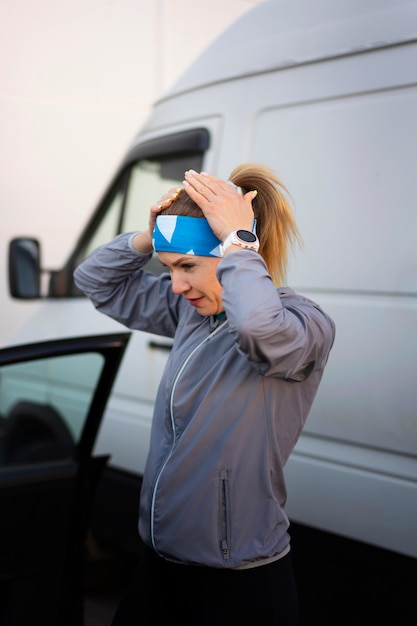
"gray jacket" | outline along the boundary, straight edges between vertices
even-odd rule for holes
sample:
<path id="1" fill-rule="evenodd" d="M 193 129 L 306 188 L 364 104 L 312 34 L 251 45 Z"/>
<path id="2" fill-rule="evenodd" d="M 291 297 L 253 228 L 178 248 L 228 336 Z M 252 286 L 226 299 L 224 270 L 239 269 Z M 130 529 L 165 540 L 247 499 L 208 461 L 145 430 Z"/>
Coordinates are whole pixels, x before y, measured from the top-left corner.
<path id="1" fill-rule="evenodd" d="M 246 249 L 225 256 L 218 265 L 217 276 L 223 288 L 223 300 L 226 318 L 201 317 L 186 300 L 172 292 L 169 275 L 156 276 L 141 269 L 151 257 L 136 252 L 131 245 L 131 233 L 122 235 L 96 251 L 75 270 L 75 283 L 91 300 L 97 309 L 129 327 L 175 338 L 156 398 L 150 444 L 140 498 L 139 531 L 144 542 L 169 560 L 220 568 L 238 568 L 278 555 L 289 547 L 288 519 L 285 513 L 286 493 L 283 468 L 302 430 L 318 388 L 335 336 L 334 323 L 317 304 L 287 288 L 276 290 L 261 255 Z"/>

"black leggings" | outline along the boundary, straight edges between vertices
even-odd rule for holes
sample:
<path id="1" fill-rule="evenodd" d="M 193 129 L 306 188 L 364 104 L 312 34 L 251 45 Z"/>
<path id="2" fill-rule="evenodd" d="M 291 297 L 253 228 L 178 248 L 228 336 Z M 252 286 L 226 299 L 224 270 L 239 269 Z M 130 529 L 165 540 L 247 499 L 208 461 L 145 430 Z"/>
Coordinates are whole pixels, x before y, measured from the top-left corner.
<path id="1" fill-rule="evenodd" d="M 112 626 L 135 626 L 160 623 L 185 626 L 239 626 L 243 623 L 260 624 L 264 626 L 294 626 L 298 625 L 298 598 L 293 570 L 291 553 L 279 560 L 264 566 L 242 570 L 232 570 L 182 565 L 169 562 L 161 558 L 152 551 L 148 549 L 134 575 L 112 621 Z"/>

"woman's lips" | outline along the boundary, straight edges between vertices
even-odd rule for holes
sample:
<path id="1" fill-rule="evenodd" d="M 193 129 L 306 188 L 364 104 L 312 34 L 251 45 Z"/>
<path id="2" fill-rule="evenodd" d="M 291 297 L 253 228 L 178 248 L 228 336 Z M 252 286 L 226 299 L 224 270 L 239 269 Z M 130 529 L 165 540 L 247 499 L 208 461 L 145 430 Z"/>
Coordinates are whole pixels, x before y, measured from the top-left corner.
<path id="1" fill-rule="evenodd" d="M 198 306 L 200 304 L 203 299 L 203 297 L 198 297 L 200 298 L 196 298 L 188 299 L 189 303 L 194 306 Z"/>

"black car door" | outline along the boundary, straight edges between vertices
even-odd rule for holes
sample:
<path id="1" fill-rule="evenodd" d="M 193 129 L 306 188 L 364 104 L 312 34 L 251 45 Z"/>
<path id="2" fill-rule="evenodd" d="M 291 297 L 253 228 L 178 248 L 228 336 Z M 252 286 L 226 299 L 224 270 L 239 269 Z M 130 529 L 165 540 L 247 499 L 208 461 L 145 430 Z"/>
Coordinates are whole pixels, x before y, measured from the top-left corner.
<path id="1" fill-rule="evenodd" d="M 108 457 L 92 457 L 92 450 L 107 401 L 130 334 L 121 334 L 76 338 L 10 347 L 0 350 L 0 625 L 5 626 L 25 626 L 38 623 L 44 626 L 74 626 L 83 624 L 83 572 L 84 548 L 90 507 L 96 483 Z"/>

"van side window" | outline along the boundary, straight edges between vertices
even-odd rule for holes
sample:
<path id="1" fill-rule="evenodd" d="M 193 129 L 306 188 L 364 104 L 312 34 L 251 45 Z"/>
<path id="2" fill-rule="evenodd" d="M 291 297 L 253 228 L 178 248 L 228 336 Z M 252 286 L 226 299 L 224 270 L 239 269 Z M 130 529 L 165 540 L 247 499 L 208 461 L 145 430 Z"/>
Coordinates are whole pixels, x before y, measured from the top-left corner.
<path id="1" fill-rule="evenodd" d="M 122 231 L 125 232 L 147 229 L 148 223 L 149 208 L 153 204 L 171 187 L 176 187 L 182 184 L 184 175 L 184 171 L 178 171 L 179 168 L 174 168 L 170 176 L 164 176 L 164 170 L 163 163 L 153 160 L 143 160 L 134 164 L 130 172 L 128 189 L 127 190 L 123 216 Z"/>
<path id="2" fill-rule="evenodd" d="M 67 262 L 61 270 L 50 272 L 48 297 L 81 297 L 81 293 L 76 287 L 73 280 L 74 268 L 79 264 L 96 248 L 106 243 L 119 234 L 148 228 L 148 218 L 150 206 L 156 202 L 169 188 L 181 186 L 186 169 L 202 170 L 204 157 L 209 147 L 210 139 L 208 130 L 204 128 L 194 128 L 153 139 L 132 147 L 98 205 Z M 163 271 L 163 267 L 159 262 L 157 255 L 153 255 L 147 267 L 149 271 L 159 274 Z"/>
<path id="3" fill-rule="evenodd" d="M 125 170 L 107 200 L 107 206 L 101 216 L 101 220 L 96 225 L 77 260 L 78 263 L 99 246 L 109 241 L 119 233 L 146 229 L 148 225 L 149 208 L 171 187 L 181 187 L 185 170 L 192 168 L 200 172 L 202 168 L 202 154 L 189 154 L 187 155 L 172 155 L 149 159 L 142 159 L 133 163 L 127 171 Z M 157 274 L 161 273 L 163 268 L 155 255 L 148 265 L 147 269 Z"/>
<path id="4" fill-rule="evenodd" d="M 83 258 L 87 256 L 95 249 L 105 242 L 109 241 L 118 234 L 118 227 L 120 220 L 120 216 L 123 204 L 123 194 L 121 189 L 118 189 L 114 196 L 109 203 L 107 209 L 97 227 L 93 232 L 91 238 L 89 239 L 85 248 Z"/>

